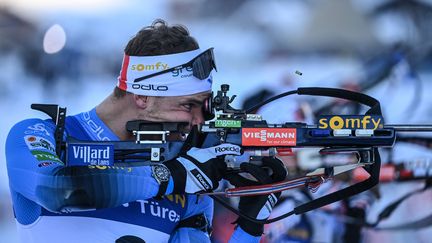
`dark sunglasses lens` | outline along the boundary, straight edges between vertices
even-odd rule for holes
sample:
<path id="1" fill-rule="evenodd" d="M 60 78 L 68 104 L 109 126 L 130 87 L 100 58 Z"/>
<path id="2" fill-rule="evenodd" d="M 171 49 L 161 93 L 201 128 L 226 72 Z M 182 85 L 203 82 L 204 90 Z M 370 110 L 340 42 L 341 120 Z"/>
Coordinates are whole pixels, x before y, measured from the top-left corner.
<path id="1" fill-rule="evenodd" d="M 217 71 L 217 69 L 214 55 L 213 48 L 209 50 L 210 56 L 210 61 L 213 68 Z"/>
<path id="2" fill-rule="evenodd" d="M 197 78 L 201 80 L 202 80 L 208 77 L 215 66 L 213 57 L 213 53 L 211 49 L 203 53 L 195 59 L 192 65 L 193 71 L 193 75 Z"/>

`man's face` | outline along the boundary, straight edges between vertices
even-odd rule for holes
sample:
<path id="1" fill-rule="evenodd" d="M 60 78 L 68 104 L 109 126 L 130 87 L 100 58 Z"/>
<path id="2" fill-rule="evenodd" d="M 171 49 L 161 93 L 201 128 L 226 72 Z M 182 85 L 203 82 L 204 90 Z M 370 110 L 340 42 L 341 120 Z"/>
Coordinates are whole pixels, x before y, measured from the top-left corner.
<path id="1" fill-rule="evenodd" d="M 185 122 L 189 123 L 188 131 L 193 125 L 196 125 L 204 123 L 204 119 L 202 109 L 206 99 L 210 96 L 210 92 L 205 92 L 197 94 L 185 96 L 167 97 L 148 97 L 148 106 L 145 110 L 145 117 L 142 117 L 142 119 L 158 122 Z"/>

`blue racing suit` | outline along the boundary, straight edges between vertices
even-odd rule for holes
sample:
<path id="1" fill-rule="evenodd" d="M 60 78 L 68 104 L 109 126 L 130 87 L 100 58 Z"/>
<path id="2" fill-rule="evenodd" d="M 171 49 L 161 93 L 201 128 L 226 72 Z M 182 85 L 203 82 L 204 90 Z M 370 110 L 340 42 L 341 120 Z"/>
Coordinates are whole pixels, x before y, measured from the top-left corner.
<path id="1" fill-rule="evenodd" d="M 9 183 L 18 230 L 22 242 L 168 242 L 210 242 L 208 233 L 199 229 L 186 227 L 176 228 L 179 221 L 203 213 L 210 223 L 213 217 L 213 200 L 206 196 L 198 198 L 194 195 L 167 195 L 158 200 L 153 198 L 157 193 L 159 185 L 151 175 L 150 166 L 123 167 L 119 166 L 82 166 L 66 167 L 61 159 L 56 154 L 54 134 L 55 126 L 52 120 L 28 119 L 18 123 L 11 129 L 6 142 L 6 154 Z M 65 124 L 66 134 L 80 140 L 107 141 L 120 140 L 102 121 L 96 114 L 96 109 L 73 116 L 67 116 Z M 237 228 L 230 241 L 251 242 L 258 242 L 260 237 L 254 237 Z M 172 191 L 172 182 L 167 191 Z"/>

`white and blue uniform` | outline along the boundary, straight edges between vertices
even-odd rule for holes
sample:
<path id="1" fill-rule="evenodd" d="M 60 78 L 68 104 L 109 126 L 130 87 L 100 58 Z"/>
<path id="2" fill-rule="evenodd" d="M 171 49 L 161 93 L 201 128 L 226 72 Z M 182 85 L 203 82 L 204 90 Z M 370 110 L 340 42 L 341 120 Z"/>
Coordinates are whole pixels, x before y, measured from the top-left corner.
<path id="1" fill-rule="evenodd" d="M 23 242 L 167 242 L 210 242 L 209 236 L 206 232 L 193 228 L 176 228 L 179 221 L 203 213 L 211 223 L 213 216 L 213 201 L 208 197 L 199 197 L 192 195 L 167 195 L 161 200 L 152 199 L 157 193 L 159 185 L 151 175 L 150 166 L 123 167 L 117 166 L 90 166 L 66 167 L 56 154 L 54 137 L 55 125 L 51 120 L 29 119 L 20 122 L 11 129 L 6 142 L 6 153 L 8 173 L 15 216 L 20 237 Z M 107 141 L 120 140 L 100 119 L 93 108 L 91 111 L 67 117 L 65 129 L 68 135 L 80 140 Z M 252 238 L 240 230 L 234 234 L 239 240 Z"/>

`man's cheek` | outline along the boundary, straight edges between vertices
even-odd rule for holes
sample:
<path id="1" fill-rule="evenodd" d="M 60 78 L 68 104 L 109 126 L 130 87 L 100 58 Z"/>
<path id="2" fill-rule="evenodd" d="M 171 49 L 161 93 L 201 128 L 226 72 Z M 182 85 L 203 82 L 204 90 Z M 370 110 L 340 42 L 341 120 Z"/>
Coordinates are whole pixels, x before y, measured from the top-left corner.
<path id="1" fill-rule="evenodd" d="M 174 111 L 176 112 L 166 112 L 163 116 L 166 121 L 175 122 L 181 122 L 190 123 L 192 119 L 192 115 L 188 112 L 178 111 Z"/>

